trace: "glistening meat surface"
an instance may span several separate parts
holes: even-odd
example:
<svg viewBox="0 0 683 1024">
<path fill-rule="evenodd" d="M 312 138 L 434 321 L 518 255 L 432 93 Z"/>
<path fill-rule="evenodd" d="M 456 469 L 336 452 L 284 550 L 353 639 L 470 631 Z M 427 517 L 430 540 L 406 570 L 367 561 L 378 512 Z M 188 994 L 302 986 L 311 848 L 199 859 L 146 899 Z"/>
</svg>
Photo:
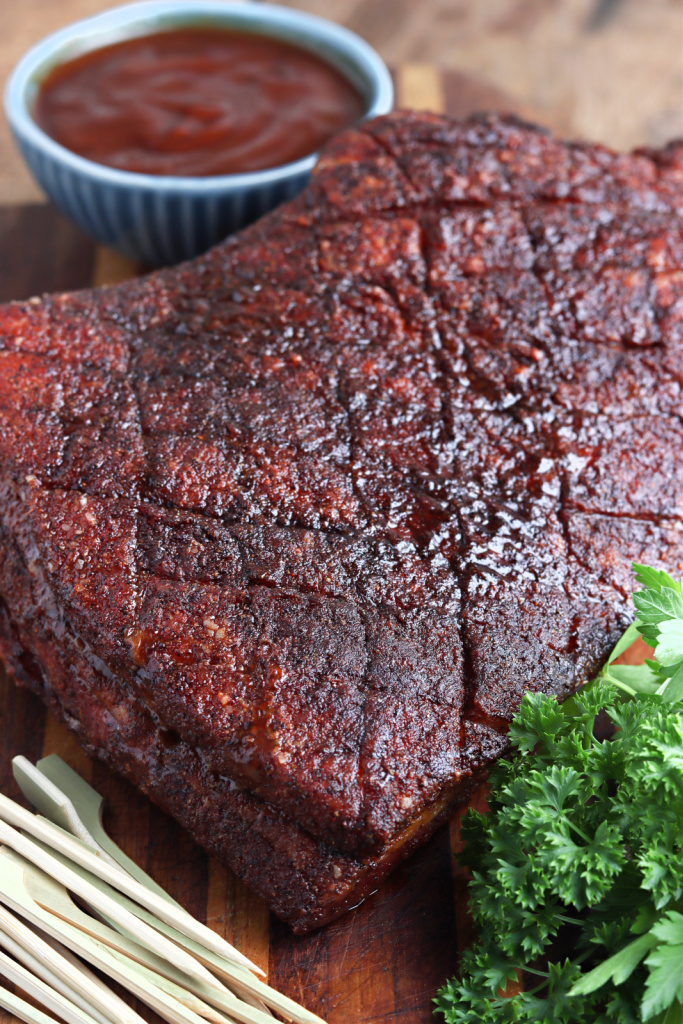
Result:
<svg viewBox="0 0 683 1024">
<path fill-rule="evenodd" d="M 137 783 L 249 882 L 299 931 L 329 920 L 358 899 L 431 832 L 505 746 L 506 727 L 526 688 L 565 696 L 595 671 L 626 621 L 631 559 L 683 571 L 683 401 L 683 146 L 622 157 L 597 146 L 564 144 L 516 120 L 481 117 L 459 122 L 422 114 L 396 114 L 340 136 L 325 153 L 307 190 L 293 202 L 194 262 L 110 289 L 50 297 L 0 308 L 1 653 L 19 681 L 37 690 L 91 751 Z"/>
</svg>

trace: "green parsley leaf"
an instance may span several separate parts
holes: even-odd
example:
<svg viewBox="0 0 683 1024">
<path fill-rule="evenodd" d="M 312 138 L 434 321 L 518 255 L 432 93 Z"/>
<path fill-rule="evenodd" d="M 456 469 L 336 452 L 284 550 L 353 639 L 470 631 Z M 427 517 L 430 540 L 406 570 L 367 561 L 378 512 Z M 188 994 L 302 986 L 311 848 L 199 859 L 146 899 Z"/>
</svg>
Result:
<svg viewBox="0 0 683 1024">
<path fill-rule="evenodd" d="M 526 693 L 509 730 L 513 756 L 491 768 L 490 814 L 467 813 L 463 822 L 464 860 L 471 870 L 470 906 L 480 939 L 462 958 L 460 975 L 442 987 L 434 1003 L 449 1024 L 683 1024 L 683 592 L 680 583 L 663 571 L 634 564 L 637 582 L 644 587 L 632 597 L 639 617 L 620 639 L 599 675 L 563 705 L 539 693 Z M 639 634 L 654 648 L 655 658 L 639 666 L 613 664 Z M 599 739 L 594 730 L 597 713 L 605 713 L 616 729 L 610 739 Z M 508 981 L 523 978 L 523 990 L 506 995 Z M 560 949 L 571 957 L 559 961 Z"/>
<path fill-rule="evenodd" d="M 683 1006 L 680 1002 L 676 1001 L 663 1013 L 652 1019 L 652 1024 L 683 1024 Z"/>
<path fill-rule="evenodd" d="M 679 591 L 668 587 L 662 587 L 657 591 L 647 589 L 634 593 L 633 598 L 634 605 L 639 615 L 639 619 L 645 624 L 658 625 L 670 619 L 683 618 L 683 597 Z"/>
<path fill-rule="evenodd" d="M 645 962 L 650 971 L 645 986 L 645 992 L 642 1004 L 643 1019 L 647 1021 L 660 1012 L 667 1009 L 676 1002 L 683 1003 L 683 914 L 670 910 L 651 930 L 650 935 L 653 941 L 659 940 L 660 944 L 650 952 Z"/>
<path fill-rule="evenodd" d="M 668 667 L 676 665 L 683 661 L 683 618 L 679 619 L 670 619 L 660 622 L 658 629 L 658 636 L 655 651 L 655 657 L 659 664 Z M 683 603 L 683 598 L 678 599 Z"/>
<path fill-rule="evenodd" d="M 626 685 L 634 693 L 656 693 L 662 685 L 662 678 L 660 673 L 652 668 L 650 664 L 644 663 L 640 665 L 616 665 L 610 666 L 607 678 Z"/>
<path fill-rule="evenodd" d="M 675 672 L 661 683 L 656 692 L 663 696 L 669 702 L 676 702 L 683 701 L 683 665 L 677 665 Z"/>
<path fill-rule="evenodd" d="M 634 940 L 615 954 L 604 961 L 587 973 L 583 974 L 570 991 L 570 996 L 587 995 L 597 990 L 611 980 L 616 985 L 623 983 L 632 973 L 645 957 L 656 941 L 651 934 L 645 934 Z"/>
<path fill-rule="evenodd" d="M 662 570 L 657 570 L 633 562 L 632 566 L 635 575 L 636 581 L 646 588 L 654 591 L 658 591 L 663 587 L 668 587 L 681 593 L 681 584 L 673 579 L 669 574 Z"/>
</svg>

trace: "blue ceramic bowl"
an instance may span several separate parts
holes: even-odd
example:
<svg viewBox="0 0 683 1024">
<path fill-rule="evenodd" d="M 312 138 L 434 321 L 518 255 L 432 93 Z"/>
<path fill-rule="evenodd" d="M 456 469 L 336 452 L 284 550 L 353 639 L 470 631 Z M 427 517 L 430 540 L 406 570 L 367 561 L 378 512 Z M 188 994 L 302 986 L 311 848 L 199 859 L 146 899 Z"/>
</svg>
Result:
<svg viewBox="0 0 683 1024">
<path fill-rule="evenodd" d="M 276 168 L 250 173 L 205 177 L 157 176 L 118 170 L 84 159 L 52 140 L 33 120 L 31 111 L 42 80 L 54 67 L 88 51 L 132 37 L 184 26 L 215 26 L 269 35 L 311 50 L 344 73 L 366 100 L 366 118 L 389 112 L 394 102 L 390 73 L 377 53 L 357 35 L 327 20 L 272 4 L 215 0 L 148 0 L 115 8 L 62 29 L 37 44 L 18 62 L 5 89 L 5 112 L 16 141 L 32 173 L 55 205 L 95 240 L 151 265 L 169 264 L 196 255 L 302 190 L 316 161 L 316 154 Z"/>
</svg>

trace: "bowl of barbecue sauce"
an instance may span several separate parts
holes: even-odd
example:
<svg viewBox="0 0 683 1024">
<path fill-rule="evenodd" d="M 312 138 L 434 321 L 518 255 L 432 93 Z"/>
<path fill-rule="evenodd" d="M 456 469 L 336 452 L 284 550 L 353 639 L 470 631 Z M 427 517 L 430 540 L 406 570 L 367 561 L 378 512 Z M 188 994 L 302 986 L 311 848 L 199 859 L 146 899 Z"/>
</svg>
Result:
<svg viewBox="0 0 683 1024">
<path fill-rule="evenodd" d="M 15 139 L 34 176 L 55 204 L 95 240 L 151 265 L 169 264 L 196 255 L 298 193 L 307 181 L 321 147 L 338 132 L 392 109 L 393 91 L 389 72 L 377 53 L 357 35 L 327 20 L 266 3 L 189 0 L 149 0 L 110 10 L 56 32 L 32 48 L 15 67 L 5 91 L 5 110 Z"/>
</svg>

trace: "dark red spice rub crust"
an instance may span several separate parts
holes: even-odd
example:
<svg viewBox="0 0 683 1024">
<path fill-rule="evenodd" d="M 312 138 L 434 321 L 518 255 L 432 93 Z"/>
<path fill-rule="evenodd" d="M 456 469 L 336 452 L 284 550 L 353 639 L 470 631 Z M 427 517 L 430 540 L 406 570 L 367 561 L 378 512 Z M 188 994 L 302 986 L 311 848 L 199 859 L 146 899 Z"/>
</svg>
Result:
<svg viewBox="0 0 683 1024">
<path fill-rule="evenodd" d="M 194 262 L 113 288 L 0 307 L 1 652 L 20 681 L 38 690 L 92 751 L 139 784 L 245 878 L 299 931 L 326 921 L 352 903 L 430 832 L 505 745 L 506 726 L 526 688 L 567 695 L 593 672 L 625 623 L 632 558 L 683 572 L 683 424 L 683 145 L 623 157 L 597 146 L 560 143 L 533 126 L 489 116 L 460 121 L 400 112 L 338 137 L 327 151 L 301 197 Z"/>
</svg>

